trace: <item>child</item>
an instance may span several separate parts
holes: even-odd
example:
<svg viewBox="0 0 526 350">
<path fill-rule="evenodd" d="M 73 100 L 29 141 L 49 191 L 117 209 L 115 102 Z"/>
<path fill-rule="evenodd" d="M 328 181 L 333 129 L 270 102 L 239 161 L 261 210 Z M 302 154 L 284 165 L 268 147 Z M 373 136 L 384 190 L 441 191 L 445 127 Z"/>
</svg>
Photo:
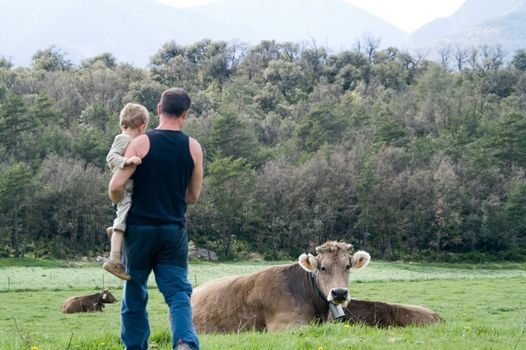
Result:
<svg viewBox="0 0 526 350">
<path fill-rule="evenodd" d="M 137 165 L 141 164 L 141 159 L 135 156 L 128 158 L 123 156 L 128 145 L 136 137 L 143 134 L 149 122 L 149 114 L 146 108 L 139 104 L 129 103 L 124 106 L 120 113 L 120 125 L 122 133 L 116 136 L 108 154 L 106 160 L 110 168 L 113 172 L 118 168 L 123 168 L 127 165 Z M 118 277 L 124 280 L 131 280 L 131 276 L 124 271 L 124 267 L 121 261 L 121 248 L 126 228 L 126 220 L 127 214 L 131 206 L 131 200 L 133 188 L 133 181 L 129 180 L 126 185 L 123 198 L 116 204 L 117 210 L 116 217 L 112 227 L 107 227 L 107 233 L 111 240 L 111 248 L 109 260 L 104 263 L 103 268 Z"/>
</svg>

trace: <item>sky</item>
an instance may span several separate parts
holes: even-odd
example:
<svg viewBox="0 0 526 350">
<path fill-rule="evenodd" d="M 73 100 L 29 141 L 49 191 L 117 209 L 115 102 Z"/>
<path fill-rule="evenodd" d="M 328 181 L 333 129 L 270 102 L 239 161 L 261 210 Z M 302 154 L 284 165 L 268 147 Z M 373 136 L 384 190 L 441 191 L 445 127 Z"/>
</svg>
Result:
<svg viewBox="0 0 526 350">
<path fill-rule="evenodd" d="M 357 6 L 367 11 L 405 31 L 410 33 L 432 20 L 437 18 L 446 17 L 454 13 L 466 0 L 343 0 L 349 3 Z M 182 8 L 197 5 L 221 1 L 222 0 L 159 0 L 160 2 Z"/>
</svg>

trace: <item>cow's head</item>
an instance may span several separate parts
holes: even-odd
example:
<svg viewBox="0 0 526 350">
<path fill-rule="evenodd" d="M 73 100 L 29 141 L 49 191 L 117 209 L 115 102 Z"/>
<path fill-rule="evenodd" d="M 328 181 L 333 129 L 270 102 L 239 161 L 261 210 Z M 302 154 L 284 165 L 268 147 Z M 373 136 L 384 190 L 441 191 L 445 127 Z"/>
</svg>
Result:
<svg viewBox="0 0 526 350">
<path fill-rule="evenodd" d="M 100 298 L 102 303 L 116 303 L 117 301 L 115 297 L 110 293 L 108 288 L 105 288 L 100 294 Z"/>
<path fill-rule="evenodd" d="M 349 279 L 349 272 L 351 268 L 358 269 L 365 267 L 370 262 L 370 255 L 364 251 L 358 251 L 352 255 L 349 255 L 353 245 L 342 242 L 330 241 L 316 248 L 317 256 L 302 254 L 299 258 L 299 263 L 302 268 L 309 272 L 316 274 L 316 280 L 319 287 L 322 292 L 326 297 L 328 302 L 335 304 L 341 304 L 344 308 L 350 300 L 350 296 L 348 291 Z"/>
</svg>

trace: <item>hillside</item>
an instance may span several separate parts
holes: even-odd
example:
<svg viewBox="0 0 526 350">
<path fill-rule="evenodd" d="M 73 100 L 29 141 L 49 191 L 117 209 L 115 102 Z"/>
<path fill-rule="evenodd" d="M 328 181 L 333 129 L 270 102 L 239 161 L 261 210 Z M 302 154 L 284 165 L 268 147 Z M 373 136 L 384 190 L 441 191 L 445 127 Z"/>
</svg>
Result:
<svg viewBox="0 0 526 350">
<path fill-rule="evenodd" d="M 407 34 L 394 26 L 359 8 L 341 0 L 290 0 L 286 1 L 276 0 L 259 1 L 235 0 L 227 0 L 207 5 L 193 7 L 189 11 L 213 21 L 229 25 L 242 41 L 257 42 L 263 39 L 274 39 L 278 41 L 302 41 L 314 39 L 321 45 L 336 48 L 350 48 L 357 39 L 361 39 L 364 34 L 370 33 L 376 38 L 381 38 L 382 46 L 396 45 L 405 41 Z"/>
<path fill-rule="evenodd" d="M 419 29 L 411 35 L 411 42 L 413 47 L 426 48 L 436 48 L 448 44 L 455 46 L 472 47 L 486 44 L 491 45 L 499 43 L 511 55 L 515 50 L 526 47 L 526 38 L 524 34 L 526 27 L 526 0 L 501 0 L 497 2 L 490 0 L 467 0 L 456 13 L 449 17 L 433 21 Z"/>
<path fill-rule="evenodd" d="M 77 62 L 81 59 L 96 55 L 102 52 L 112 52 L 118 60 L 145 67 L 150 58 L 166 41 L 173 40 L 187 44 L 204 37 L 219 38 L 211 33 L 203 23 L 215 28 L 226 36 L 232 34 L 227 26 L 204 19 L 195 14 L 164 5 L 154 0 L 48 0 L 44 1 L 20 0 L 14 1 L 0 0 L 1 15 L 0 30 L 10 35 L 0 37 L 0 56 L 6 56 L 19 65 L 29 65 L 31 57 L 37 50 L 55 45 L 68 53 L 70 58 Z"/>
</svg>

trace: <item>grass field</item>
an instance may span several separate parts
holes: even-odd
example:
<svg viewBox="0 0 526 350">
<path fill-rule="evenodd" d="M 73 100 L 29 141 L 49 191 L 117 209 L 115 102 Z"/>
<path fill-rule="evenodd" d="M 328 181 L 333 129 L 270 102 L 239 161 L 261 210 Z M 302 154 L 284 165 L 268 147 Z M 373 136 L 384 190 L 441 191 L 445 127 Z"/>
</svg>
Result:
<svg viewBox="0 0 526 350">
<path fill-rule="evenodd" d="M 272 333 L 249 332 L 229 335 L 204 335 L 200 337 L 203 349 L 307 349 L 319 350 L 340 349 L 526 349 L 526 264 L 457 265 L 440 265 L 374 262 L 368 267 L 351 275 L 351 293 L 354 298 L 426 305 L 440 314 L 447 322 L 436 326 L 380 329 L 356 325 L 332 324 L 321 326 L 308 326 L 292 331 Z M 119 304 L 108 305 L 103 313 L 63 315 L 59 309 L 68 296 L 92 293 L 103 287 L 111 287 L 119 299 L 121 282 L 102 271 L 99 265 L 53 262 L 0 260 L 0 349 L 122 349 L 119 339 Z M 149 314 L 152 327 L 151 349 L 171 349 L 167 320 L 167 308 L 152 279 L 150 286 Z M 277 263 L 197 263 L 190 266 L 190 280 L 195 285 L 213 278 L 255 271 Z"/>
</svg>

